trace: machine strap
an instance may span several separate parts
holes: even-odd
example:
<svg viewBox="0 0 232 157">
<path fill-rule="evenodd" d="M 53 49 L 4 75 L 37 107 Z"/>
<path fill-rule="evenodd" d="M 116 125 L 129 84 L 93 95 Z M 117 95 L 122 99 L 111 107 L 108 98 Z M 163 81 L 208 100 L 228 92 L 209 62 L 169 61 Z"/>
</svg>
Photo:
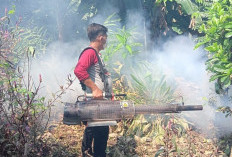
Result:
<svg viewBox="0 0 232 157">
<path fill-rule="evenodd" d="M 108 92 L 109 91 L 108 86 L 108 79 L 106 79 L 106 75 L 107 71 L 104 67 L 102 61 L 100 57 L 95 49 L 91 47 L 88 47 L 84 49 L 81 53 L 79 57 L 79 59 L 86 50 L 90 49 L 94 50 L 98 59 L 98 62 L 100 67 L 100 71 L 99 75 L 102 80 L 103 83 L 104 81 L 104 88 L 105 92 Z M 83 91 L 84 90 L 85 92 L 86 88 L 86 85 L 82 82 L 80 80 L 80 83 Z"/>
</svg>

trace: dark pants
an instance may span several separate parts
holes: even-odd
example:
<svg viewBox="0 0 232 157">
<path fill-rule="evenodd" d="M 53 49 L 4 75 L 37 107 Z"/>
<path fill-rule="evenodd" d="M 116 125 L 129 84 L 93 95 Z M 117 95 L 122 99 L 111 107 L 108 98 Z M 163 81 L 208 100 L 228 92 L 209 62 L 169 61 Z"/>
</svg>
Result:
<svg viewBox="0 0 232 157">
<path fill-rule="evenodd" d="M 85 129 L 83 138 L 82 143 L 82 153 L 83 157 L 87 157 L 88 156 L 87 154 L 93 155 L 95 157 L 106 157 L 106 155 L 105 151 L 107 146 L 107 142 L 109 133 L 109 126 L 99 126 L 97 127 L 86 127 Z M 94 147 L 93 151 L 95 152 L 92 152 L 92 143 L 94 139 Z"/>
</svg>

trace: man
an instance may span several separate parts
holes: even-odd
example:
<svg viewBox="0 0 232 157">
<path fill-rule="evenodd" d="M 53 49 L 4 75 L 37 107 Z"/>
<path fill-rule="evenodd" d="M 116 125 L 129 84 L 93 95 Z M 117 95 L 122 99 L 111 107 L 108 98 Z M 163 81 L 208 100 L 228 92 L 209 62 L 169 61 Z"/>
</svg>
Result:
<svg viewBox="0 0 232 157">
<path fill-rule="evenodd" d="M 88 93 L 92 92 L 94 99 L 103 99 L 103 91 L 105 92 L 106 88 L 104 84 L 106 80 L 103 79 L 102 74 L 102 68 L 106 68 L 100 58 L 100 51 L 104 49 L 107 39 L 107 33 L 108 29 L 104 26 L 96 23 L 93 23 L 88 26 L 87 32 L 90 43 L 89 47 L 84 50 L 81 54 L 78 62 L 74 72 L 80 81 L 84 90 L 86 86 L 86 92 Z M 90 127 L 86 126 L 82 143 L 82 153 L 83 157 L 90 155 L 94 155 L 94 157 L 105 157 L 106 155 L 105 151 L 106 149 L 109 132 L 109 126 L 104 126 Z M 92 143 L 94 139 L 94 148 L 92 152 Z"/>
</svg>

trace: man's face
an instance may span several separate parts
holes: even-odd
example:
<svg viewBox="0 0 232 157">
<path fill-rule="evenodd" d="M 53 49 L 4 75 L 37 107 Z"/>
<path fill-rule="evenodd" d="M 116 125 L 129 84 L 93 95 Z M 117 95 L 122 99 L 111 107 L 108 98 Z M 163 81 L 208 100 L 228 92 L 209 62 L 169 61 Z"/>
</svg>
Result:
<svg viewBox="0 0 232 157">
<path fill-rule="evenodd" d="M 107 40 L 107 35 L 105 34 L 106 35 L 101 35 L 99 36 L 100 42 L 100 49 L 103 50 L 105 49 Z"/>
</svg>

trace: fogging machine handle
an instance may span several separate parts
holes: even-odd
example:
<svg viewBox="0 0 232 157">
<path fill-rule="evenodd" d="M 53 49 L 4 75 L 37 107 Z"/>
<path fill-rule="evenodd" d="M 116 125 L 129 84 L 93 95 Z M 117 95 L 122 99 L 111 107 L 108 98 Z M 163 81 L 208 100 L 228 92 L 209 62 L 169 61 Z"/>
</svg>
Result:
<svg viewBox="0 0 232 157">
<path fill-rule="evenodd" d="M 103 97 L 106 98 L 120 97 L 121 96 L 125 97 L 127 95 L 125 94 L 116 94 L 103 92 Z M 93 94 L 86 93 L 85 96 L 87 98 L 93 98 Z"/>
<path fill-rule="evenodd" d="M 124 94 L 116 94 L 103 92 L 103 97 L 108 99 L 109 98 L 113 99 L 115 97 L 121 97 L 121 96 L 125 97 L 127 95 L 123 93 Z M 80 97 L 89 98 L 93 98 L 93 94 L 89 93 L 84 94 L 86 95 L 81 95 L 77 97 L 77 102 L 78 102 Z"/>
</svg>

